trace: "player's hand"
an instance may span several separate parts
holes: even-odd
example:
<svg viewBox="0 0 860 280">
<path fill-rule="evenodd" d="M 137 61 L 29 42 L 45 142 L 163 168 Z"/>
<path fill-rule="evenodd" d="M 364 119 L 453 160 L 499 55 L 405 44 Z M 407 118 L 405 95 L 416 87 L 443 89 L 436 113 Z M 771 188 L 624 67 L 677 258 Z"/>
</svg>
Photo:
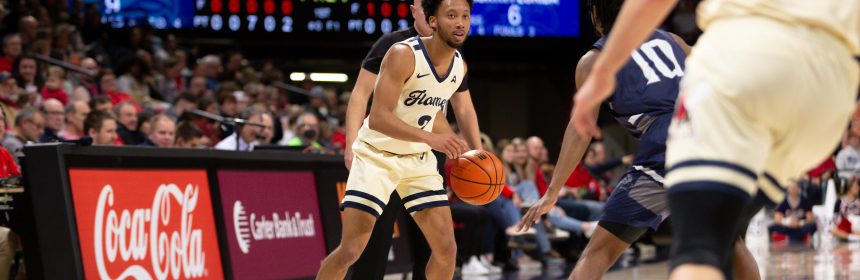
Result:
<svg viewBox="0 0 860 280">
<path fill-rule="evenodd" d="M 351 166 L 353 158 L 353 152 L 351 147 L 347 146 L 344 152 L 344 158 L 345 166 L 348 171 L 351 169 Z"/>
<path fill-rule="evenodd" d="M 539 200 L 536 204 L 532 206 L 522 218 L 517 226 L 517 230 L 521 232 L 527 231 L 534 223 L 538 222 L 541 216 L 547 213 L 554 208 L 557 201 L 557 196 L 548 194 Z"/>
<path fill-rule="evenodd" d="M 455 135 L 451 134 L 437 134 L 433 133 L 427 142 L 428 145 L 433 149 L 443 153 L 447 155 L 448 159 L 456 159 L 462 154 L 468 151 L 468 147 L 466 143 L 461 139 Z"/>
<path fill-rule="evenodd" d="M 596 123 L 597 112 L 601 103 L 611 94 L 615 87 L 615 75 L 602 75 L 593 71 L 576 95 L 574 100 L 573 121 L 580 136 L 599 138 L 602 134 Z"/>
</svg>

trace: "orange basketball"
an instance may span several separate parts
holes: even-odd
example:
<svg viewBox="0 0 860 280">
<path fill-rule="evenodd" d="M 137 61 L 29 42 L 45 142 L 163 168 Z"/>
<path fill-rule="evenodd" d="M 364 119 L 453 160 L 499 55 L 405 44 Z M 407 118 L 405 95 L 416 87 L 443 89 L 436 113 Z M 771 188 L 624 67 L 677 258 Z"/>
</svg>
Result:
<svg viewBox="0 0 860 280">
<path fill-rule="evenodd" d="M 496 199 L 502 191 L 505 180 L 505 176 L 502 162 L 493 154 L 489 152 L 481 150 L 472 150 L 461 155 L 455 162 L 452 167 L 450 177 L 450 184 L 453 191 L 461 200 L 474 205 L 484 205 L 489 203 Z"/>
</svg>

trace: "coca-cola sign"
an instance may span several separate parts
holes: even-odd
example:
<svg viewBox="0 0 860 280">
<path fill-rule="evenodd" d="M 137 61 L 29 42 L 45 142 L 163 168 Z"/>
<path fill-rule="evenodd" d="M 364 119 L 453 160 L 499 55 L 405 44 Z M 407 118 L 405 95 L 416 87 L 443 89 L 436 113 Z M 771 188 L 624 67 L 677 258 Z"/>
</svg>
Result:
<svg viewBox="0 0 860 280">
<path fill-rule="evenodd" d="M 205 171 L 137 170 L 109 170 L 71 169 L 69 173 L 85 274 L 87 279 L 222 279 L 223 275 L 207 177 Z"/>
<path fill-rule="evenodd" d="M 326 252 L 313 173 L 308 172 L 218 171 L 220 193 L 233 275 L 237 279 L 286 279 L 311 276 L 315 275 Z"/>
</svg>

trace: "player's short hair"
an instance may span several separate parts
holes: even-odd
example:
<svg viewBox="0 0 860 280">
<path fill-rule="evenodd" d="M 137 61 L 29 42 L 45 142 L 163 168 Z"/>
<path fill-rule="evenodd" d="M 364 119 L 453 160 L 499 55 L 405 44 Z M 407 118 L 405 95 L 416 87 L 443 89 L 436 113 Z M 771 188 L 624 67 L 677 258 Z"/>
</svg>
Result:
<svg viewBox="0 0 860 280">
<path fill-rule="evenodd" d="M 587 8 L 600 23 L 603 29 L 603 34 L 608 34 L 611 30 L 616 20 L 624 1 L 625 0 L 588 0 Z"/>
<path fill-rule="evenodd" d="M 425 15 L 425 19 L 429 24 L 429 17 L 432 16 L 436 16 L 436 14 L 443 0 L 422 0 L 422 8 L 424 11 Z M 473 5 L 473 0 L 466 0 L 469 5 L 470 9 Z"/>
</svg>

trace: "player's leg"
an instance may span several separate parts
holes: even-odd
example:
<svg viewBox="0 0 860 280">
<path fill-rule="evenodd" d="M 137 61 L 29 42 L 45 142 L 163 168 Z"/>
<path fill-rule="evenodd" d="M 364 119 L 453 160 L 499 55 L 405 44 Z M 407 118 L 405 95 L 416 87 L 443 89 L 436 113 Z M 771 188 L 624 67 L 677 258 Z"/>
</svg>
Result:
<svg viewBox="0 0 860 280">
<path fill-rule="evenodd" d="M 431 249 L 431 255 L 426 267 L 426 279 L 452 279 L 453 277 L 456 264 L 456 256 L 457 248 L 454 236 L 450 208 L 447 206 L 427 208 L 413 213 L 413 217 L 426 238 Z"/>
<path fill-rule="evenodd" d="M 406 215 L 409 230 L 411 239 L 410 242 L 412 250 L 413 262 L 413 268 L 412 273 L 413 280 L 424 280 L 426 274 L 425 270 L 431 255 L 431 250 L 427 241 L 424 235 L 411 215 Z M 446 155 L 434 150 L 432 153 L 436 160 L 436 169 L 439 174 L 443 176 L 443 183 L 446 178 L 444 175 Z M 405 211 L 405 206 L 401 208 Z M 447 184 L 443 184 L 445 187 Z"/>
<path fill-rule="evenodd" d="M 633 228 L 623 225 L 611 222 L 600 221 L 599 223 L 569 278 L 570 279 L 584 280 L 591 279 L 601 279 L 606 272 L 618 259 L 634 240 L 646 232 L 647 228 Z M 623 238 L 619 237 L 616 233 L 620 233 Z"/>
<path fill-rule="evenodd" d="M 745 18 L 740 20 L 728 20 L 712 26 L 697 46 L 697 56 L 689 58 L 674 121 L 670 128 L 667 146 L 667 164 L 669 171 L 666 180 L 670 208 L 673 215 L 672 231 L 673 242 L 670 279 L 721 279 L 733 276 L 726 268 L 731 267 L 733 250 L 745 208 L 752 200 L 751 195 L 757 193 L 757 183 L 776 142 L 783 140 L 782 136 L 792 125 L 798 115 L 798 102 L 793 94 L 804 87 L 800 82 L 805 78 L 793 71 L 799 64 L 786 54 L 786 48 L 773 52 L 750 51 L 750 48 L 766 46 L 785 39 L 774 33 L 768 32 L 763 36 L 759 30 L 752 32 L 748 25 L 762 26 Z"/>
<path fill-rule="evenodd" d="M 570 277 L 572 279 L 600 279 L 628 247 L 650 228 L 656 228 L 668 215 L 665 197 L 665 191 L 661 184 L 654 179 L 641 173 L 636 172 L 625 174 L 608 200 L 602 216 L 594 233 L 576 265 Z"/>
<path fill-rule="evenodd" d="M 762 278 L 756 261 L 752 254 L 746 246 L 744 239 L 751 220 L 766 204 L 771 203 L 765 195 L 759 192 L 745 210 L 742 216 L 737 239 L 732 254 L 732 260 L 731 267 L 724 268 L 725 271 L 733 270 L 733 275 L 736 280 L 758 280 Z"/>
<path fill-rule="evenodd" d="M 427 263 L 425 274 L 428 279 L 452 279 L 456 263 L 456 244 L 453 229 L 453 223 L 447 193 L 443 186 L 443 177 L 438 173 L 436 157 L 424 155 L 408 156 L 398 163 L 405 170 L 403 178 L 398 181 L 396 189 L 402 199 L 403 205 L 415 221 L 426 239 L 431 251 L 430 257 Z"/>
<path fill-rule="evenodd" d="M 324 259 L 317 277 L 319 279 L 343 279 L 349 267 L 357 261 L 368 243 L 376 220 L 386 207 L 388 199 L 395 188 L 399 175 L 395 168 L 398 164 L 396 157 L 391 157 L 370 149 L 360 142 L 352 147 L 355 155 L 341 206 L 342 214 L 342 239 L 338 247 Z M 376 261 L 385 262 L 387 258 L 383 258 Z"/>
<path fill-rule="evenodd" d="M 343 219 L 342 237 L 340 245 L 328 256 L 323 261 L 316 279 L 343 279 L 349 267 L 358 260 L 367 244 L 371 234 L 375 220 L 375 217 L 368 212 L 359 210 L 355 208 L 345 208 L 343 212 Z M 385 259 L 377 261 L 385 261 Z"/>
<path fill-rule="evenodd" d="M 360 275 L 364 278 L 371 279 L 381 279 L 386 275 L 387 261 L 392 244 L 394 227 L 398 217 L 402 210 L 402 204 L 398 194 L 392 193 L 388 202 L 382 213 L 376 221 L 373 228 L 370 238 L 365 249 L 357 261 L 353 264 L 352 275 Z"/>
</svg>

